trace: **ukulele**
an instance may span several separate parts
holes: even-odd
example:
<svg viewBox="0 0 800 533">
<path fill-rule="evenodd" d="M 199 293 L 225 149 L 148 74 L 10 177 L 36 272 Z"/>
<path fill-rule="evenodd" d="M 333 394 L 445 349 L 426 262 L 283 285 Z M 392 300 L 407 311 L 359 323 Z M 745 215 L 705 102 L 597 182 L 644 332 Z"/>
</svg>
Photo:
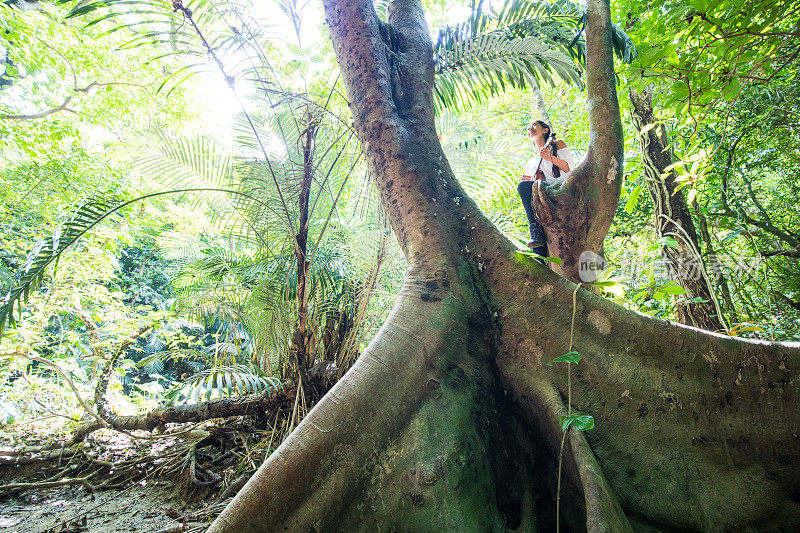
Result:
<svg viewBox="0 0 800 533">
<path fill-rule="evenodd" d="M 537 166 L 536 170 L 534 174 L 534 180 L 544 180 L 545 178 L 543 171 L 539 169 L 544 158 L 540 158 L 540 160 Z M 555 134 L 551 132 L 543 148 L 548 149 L 555 139 Z"/>
</svg>

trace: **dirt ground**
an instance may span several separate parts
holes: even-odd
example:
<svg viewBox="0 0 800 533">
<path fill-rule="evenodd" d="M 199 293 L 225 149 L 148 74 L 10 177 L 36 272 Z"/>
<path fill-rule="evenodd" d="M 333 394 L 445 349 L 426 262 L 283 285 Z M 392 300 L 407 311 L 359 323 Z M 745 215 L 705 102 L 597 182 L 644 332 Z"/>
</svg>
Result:
<svg viewBox="0 0 800 533">
<path fill-rule="evenodd" d="M 175 518 L 202 512 L 213 504 L 215 500 L 188 502 L 175 494 L 174 486 L 167 481 L 139 482 L 123 490 L 98 491 L 93 495 L 83 486 L 68 486 L 46 490 L 27 491 L 17 496 L 0 501 L 0 531 L 32 533 L 74 533 L 137 532 L 180 531 L 179 527 L 184 523 Z M 204 529 L 208 522 L 189 521 L 184 530 Z"/>
<path fill-rule="evenodd" d="M 41 434 L 24 427 L 0 449 L 0 531 L 31 533 L 83 533 L 124 532 L 171 533 L 204 531 L 266 457 L 271 448 L 274 432 L 255 427 L 244 417 L 206 421 L 201 424 L 170 425 L 163 429 L 164 433 L 139 432 L 135 435 L 102 429 L 91 434 L 79 445 L 62 449 L 52 446 Z M 61 482 L 65 484 L 52 488 L 37 487 L 22 491 L 18 484 L 52 484 Z M 17 456 L 16 450 L 31 450 Z"/>
</svg>

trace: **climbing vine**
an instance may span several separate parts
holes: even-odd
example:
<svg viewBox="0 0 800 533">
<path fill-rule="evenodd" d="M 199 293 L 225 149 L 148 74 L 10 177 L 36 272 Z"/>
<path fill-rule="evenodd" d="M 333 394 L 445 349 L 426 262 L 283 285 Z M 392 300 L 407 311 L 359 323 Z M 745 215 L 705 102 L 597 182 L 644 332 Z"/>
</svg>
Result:
<svg viewBox="0 0 800 533">
<path fill-rule="evenodd" d="M 555 358 L 548 363 L 549 367 L 556 363 L 566 363 L 567 371 L 567 415 L 558 417 L 563 431 L 559 454 L 556 501 L 556 532 L 560 532 L 560 510 L 561 478 L 564 448 L 569 428 L 573 426 L 579 431 L 584 431 L 594 428 L 594 419 L 592 415 L 578 412 L 572 414 L 571 373 L 571 364 L 577 365 L 581 359 L 581 354 L 574 349 L 574 330 L 577 302 L 577 293 L 581 286 L 579 282 L 573 291 L 571 325 L 568 352 Z"/>
</svg>

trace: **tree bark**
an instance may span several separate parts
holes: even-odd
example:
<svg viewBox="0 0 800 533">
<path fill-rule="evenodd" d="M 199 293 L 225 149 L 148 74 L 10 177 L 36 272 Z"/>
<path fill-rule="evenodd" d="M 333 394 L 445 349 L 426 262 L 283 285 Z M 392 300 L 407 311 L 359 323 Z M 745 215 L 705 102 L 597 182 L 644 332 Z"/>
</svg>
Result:
<svg viewBox="0 0 800 533">
<path fill-rule="evenodd" d="M 652 94 L 646 91 L 640 93 L 633 89 L 629 91 L 634 126 L 638 133 L 647 186 L 653 202 L 656 217 L 655 224 L 657 237 L 672 237 L 677 243 L 675 247 L 663 244 L 659 247 L 669 276 L 687 291 L 676 307 L 678 319 L 681 323 L 713 331 L 726 331 L 720 307 L 717 303 L 700 251 L 699 240 L 691 213 L 682 191 L 676 189 L 678 185 L 674 171 L 665 171 L 674 162 L 664 125 L 657 123 L 653 113 Z M 654 125 L 643 134 L 644 127 Z M 697 298 L 703 301 L 686 303 Z"/>
<path fill-rule="evenodd" d="M 552 266 L 554 271 L 575 282 L 580 282 L 580 256 L 585 251 L 599 253 L 616 211 L 621 189 L 623 150 L 623 135 L 615 84 L 612 56 L 605 52 L 611 45 L 611 34 L 604 29 L 610 24 L 610 15 L 594 1 L 587 4 L 587 16 L 595 19 L 594 24 L 586 27 L 587 50 L 586 54 L 590 142 L 585 159 L 567 176 L 550 183 L 543 181 L 534 181 L 533 207 L 538 218 L 543 224 L 548 244 L 548 254 L 561 259 L 561 264 Z"/>
<path fill-rule="evenodd" d="M 390 5 L 388 25 L 379 21 L 370 0 L 325 0 L 325 12 L 359 136 L 385 208 L 410 266 L 391 316 L 359 359 L 256 473 L 213 524 L 209 531 L 455 531 L 556 530 L 556 524 L 573 531 L 741 530 L 754 524 L 789 527 L 800 515 L 795 502 L 800 470 L 795 378 L 800 352 L 798 345 L 739 340 L 647 317 L 624 309 L 569 282 L 516 250 L 490 223 L 460 188 L 441 150 L 433 124 L 432 49 L 421 6 L 417 0 L 396 0 Z M 580 244 L 599 251 L 619 194 L 622 157 L 621 128 L 611 61 L 608 0 L 590 0 L 587 16 L 587 49 L 592 133 L 588 157 L 567 182 L 543 192 L 558 206 L 581 206 Z M 563 458 L 565 477 L 560 516 L 555 517 L 555 489 L 562 430 L 557 418 L 572 409 L 593 414 L 598 427 L 585 433 L 569 428 Z M 567 382 L 564 367 L 544 364 L 574 347 L 584 356 Z M 568 254 L 562 272 L 576 274 L 577 259 Z M 572 255 L 580 246 L 557 242 L 562 252 Z"/>
<path fill-rule="evenodd" d="M 309 372 L 314 363 L 314 354 L 309 351 L 310 334 L 308 330 L 308 300 L 310 288 L 310 263 L 307 257 L 307 247 L 309 224 L 309 207 L 310 191 L 313 178 L 313 158 L 317 127 L 313 120 L 308 112 L 307 128 L 301 133 L 298 143 L 302 143 L 303 157 L 302 178 L 298 203 L 299 211 L 298 233 L 295 237 L 295 252 L 297 283 L 298 317 L 294 338 L 294 350 L 293 365 L 298 378 L 306 387 L 312 398 L 316 398 L 316 392 L 310 378 Z"/>
</svg>

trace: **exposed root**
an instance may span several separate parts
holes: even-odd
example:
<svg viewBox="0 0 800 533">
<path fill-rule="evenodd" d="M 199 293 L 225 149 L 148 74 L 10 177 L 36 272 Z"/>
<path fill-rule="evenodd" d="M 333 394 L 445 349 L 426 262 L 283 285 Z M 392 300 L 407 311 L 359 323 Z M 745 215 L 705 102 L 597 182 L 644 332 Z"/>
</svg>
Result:
<svg viewBox="0 0 800 533">
<path fill-rule="evenodd" d="M 209 402 L 190 405 L 183 405 L 156 409 L 143 415 L 123 416 L 116 416 L 106 421 L 109 428 L 124 432 L 139 430 L 150 431 L 170 423 L 177 423 L 200 422 L 212 419 L 270 412 L 285 406 L 290 400 L 291 391 L 278 393 L 274 392 L 260 395 L 251 395 L 240 398 L 213 400 Z M 104 427 L 101 423 L 93 421 L 81 426 L 75 433 L 70 441 L 70 445 L 81 442 L 85 437 L 95 431 Z"/>
<path fill-rule="evenodd" d="M 84 486 L 92 492 L 98 488 L 87 480 L 95 475 L 91 474 L 86 476 L 78 478 L 65 478 L 54 481 L 26 483 L 14 483 L 0 486 L 0 494 L 5 493 L 10 494 L 32 489 L 45 489 L 58 487 L 68 485 L 80 484 Z"/>
<path fill-rule="evenodd" d="M 31 477 L 45 477 L 44 481 L 16 482 L 0 486 L 0 497 L 8 497 L 27 490 L 45 489 L 68 485 L 81 484 L 92 492 L 117 488 L 129 482 L 137 481 L 159 473 L 169 475 L 175 473 L 188 444 L 181 443 L 156 455 L 151 448 L 144 450 L 144 455 L 131 458 L 112 458 L 105 460 L 90 455 L 91 448 L 73 449 L 66 464 L 54 467 L 46 465 Z M 104 480 L 95 484 L 88 481 L 94 478 Z"/>
<path fill-rule="evenodd" d="M 181 468 L 181 473 L 188 471 L 190 481 L 197 485 L 204 486 L 216 484 L 221 481 L 221 477 L 210 470 L 197 466 L 197 449 L 208 442 L 207 438 L 194 443 L 190 446 L 185 459 Z"/>
<path fill-rule="evenodd" d="M 585 499 L 587 520 L 586 524 L 588 533 L 598 532 L 632 532 L 633 530 L 602 470 L 584 435 L 571 426 L 569 442 L 573 458 L 577 467 Z"/>
<path fill-rule="evenodd" d="M 158 530 L 156 533 L 179 533 L 191 530 L 187 524 L 177 524 L 179 525 L 172 526 Z"/>
<path fill-rule="evenodd" d="M 47 447 L 31 447 L 27 449 L 3 452 L 0 474 L 16 476 L 14 482 L 0 486 L 0 499 L 15 496 L 25 492 L 80 485 L 93 494 L 101 490 L 122 489 L 121 495 L 135 483 L 150 480 L 174 479 L 186 498 L 205 498 L 219 489 L 220 493 L 204 510 L 188 515 L 170 508 L 164 512 L 174 522 L 161 524 L 162 532 L 202 531 L 224 508 L 230 500 L 244 485 L 255 469 L 285 437 L 291 410 L 278 408 L 275 418 L 269 416 L 269 423 L 263 416 L 256 418 L 259 428 L 253 425 L 245 418 L 224 421 L 216 426 L 205 426 L 199 439 L 194 432 L 185 435 L 186 440 L 172 437 L 165 440 L 140 441 L 110 430 L 95 435 L 83 445 L 65 449 L 51 449 Z M 70 517 L 65 526 L 84 523 L 89 509 Z"/>
<path fill-rule="evenodd" d="M 58 461 L 72 457 L 77 451 L 74 449 L 61 448 L 49 450 L 42 449 L 40 448 L 13 450 L 4 450 L 0 451 L 0 466 L 5 465 L 9 466 L 18 465 L 24 465 L 38 463 L 46 463 L 54 461 Z"/>
<path fill-rule="evenodd" d="M 565 436 L 568 447 L 564 455 L 565 467 L 573 484 L 577 486 L 584 497 L 586 513 L 586 525 L 588 533 L 619 532 L 632 532 L 633 530 L 613 490 L 607 481 L 584 434 L 571 425 Z M 552 388 L 545 396 L 547 400 L 545 404 L 550 412 L 550 419 L 552 423 L 550 430 L 556 432 L 561 429 L 556 420 L 560 417 L 566 415 L 568 410 L 556 389 Z"/>
<path fill-rule="evenodd" d="M 240 476 L 230 483 L 220 495 L 217 500 L 217 502 L 221 502 L 224 500 L 228 500 L 237 494 L 244 486 L 251 477 L 252 473 L 247 473 Z M 220 510 L 226 505 L 227 505 L 227 501 Z"/>
</svg>

